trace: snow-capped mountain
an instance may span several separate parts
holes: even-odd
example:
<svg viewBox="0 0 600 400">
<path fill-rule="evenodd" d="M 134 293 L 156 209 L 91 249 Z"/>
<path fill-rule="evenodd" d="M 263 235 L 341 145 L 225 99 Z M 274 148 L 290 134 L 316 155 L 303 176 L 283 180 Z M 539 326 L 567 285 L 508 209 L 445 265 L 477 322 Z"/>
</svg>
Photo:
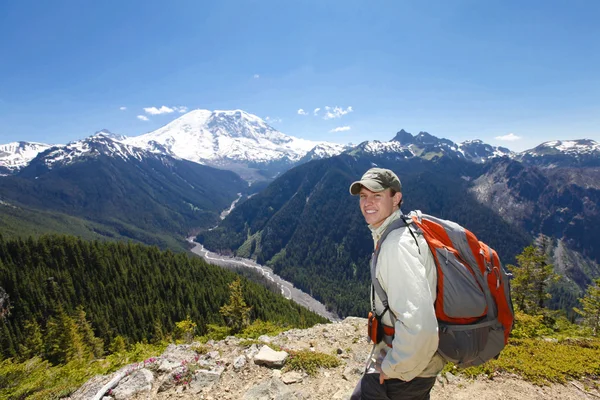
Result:
<svg viewBox="0 0 600 400">
<path fill-rule="evenodd" d="M 500 147 L 496 147 L 486 144 L 479 140 L 472 140 L 457 144 L 447 139 L 442 138 L 438 138 L 426 132 L 421 132 L 415 136 L 404 130 L 400 130 L 393 139 L 387 142 L 373 141 L 364 142 L 355 148 L 347 152 L 350 154 L 368 154 L 376 156 L 384 156 L 396 159 L 418 157 L 429 159 L 445 156 L 453 158 L 464 159 L 478 163 L 483 163 L 495 157 L 510 156 L 513 154 L 508 149 Z"/>
<path fill-rule="evenodd" d="M 50 145 L 40 143 L 19 141 L 0 145 L 0 173 L 11 173 L 25 166 L 41 152 L 51 147 Z"/>
<path fill-rule="evenodd" d="M 125 143 L 155 152 L 164 152 L 185 159 L 203 164 L 221 167 L 227 167 L 233 164 L 249 166 L 260 170 L 261 166 L 277 164 L 290 166 L 298 161 L 317 145 L 323 145 L 320 155 L 334 155 L 339 152 L 339 145 L 323 142 L 317 142 L 286 135 L 273 128 L 260 118 L 241 110 L 213 111 L 199 109 L 189 112 L 156 131 L 139 136 L 125 139 Z"/>
<path fill-rule="evenodd" d="M 546 167 L 573 166 L 600 166 L 600 144 L 593 140 L 589 139 L 580 139 L 578 140 L 557 140 L 545 142 L 532 149 L 522 152 L 517 155 L 516 159 L 525 163 L 535 165 Z"/>
<path fill-rule="evenodd" d="M 468 140 L 459 144 L 458 149 L 464 155 L 466 159 L 479 163 L 483 163 L 492 158 L 508 156 L 506 157 L 514 157 L 515 154 L 508 149 L 503 147 L 497 147 L 487 144 L 480 140 L 476 139 L 477 140 Z"/>
<path fill-rule="evenodd" d="M 345 145 L 333 143 L 322 143 L 317 145 L 307 153 L 304 156 L 298 163 L 307 162 L 313 160 L 326 158 L 336 156 L 354 147 L 351 145 Z"/>
<path fill-rule="evenodd" d="M 66 165 L 87 159 L 98 157 L 102 155 L 125 160 L 134 159 L 140 161 L 145 157 L 150 157 L 155 158 L 160 155 L 117 141 L 111 138 L 112 134 L 108 134 L 105 132 L 97 132 L 97 133 L 85 139 L 76 141 L 63 145 L 53 146 L 40 153 L 30 162 L 29 166 L 35 166 L 37 171 L 41 168 L 49 170 L 57 167 Z"/>
</svg>

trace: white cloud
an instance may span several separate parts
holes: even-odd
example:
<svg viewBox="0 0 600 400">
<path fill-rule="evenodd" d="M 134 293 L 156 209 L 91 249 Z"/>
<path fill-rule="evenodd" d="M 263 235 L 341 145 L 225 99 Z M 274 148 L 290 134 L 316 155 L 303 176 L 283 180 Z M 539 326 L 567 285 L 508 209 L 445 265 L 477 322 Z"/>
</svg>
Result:
<svg viewBox="0 0 600 400">
<path fill-rule="evenodd" d="M 283 120 L 280 118 L 272 118 L 268 116 L 266 118 L 265 116 L 265 121 L 269 122 L 270 123 L 281 123 Z"/>
<path fill-rule="evenodd" d="M 119 109 L 122 111 L 127 110 L 127 107 L 123 106 L 122 105 Z"/>
<path fill-rule="evenodd" d="M 186 113 L 188 111 L 188 107 L 184 106 L 176 106 L 178 107 L 174 107 L 177 112 L 182 113 Z"/>
<path fill-rule="evenodd" d="M 258 74 L 254 74 L 253 78 L 254 76 L 254 79 L 259 79 L 260 77 L 260 75 Z"/>
<path fill-rule="evenodd" d="M 350 130 L 352 128 L 349 126 L 340 126 L 342 127 L 337 127 L 329 131 L 330 133 L 334 133 L 346 131 Z"/>
<path fill-rule="evenodd" d="M 495 139 L 503 141 L 516 141 L 521 139 L 522 138 L 518 136 L 513 133 L 509 133 L 509 134 L 503 136 L 499 136 L 495 137 Z"/>
<path fill-rule="evenodd" d="M 296 112 L 300 115 L 308 115 L 308 114 L 305 110 L 301 109 L 300 109 Z"/>
<path fill-rule="evenodd" d="M 326 119 L 331 119 L 340 118 L 345 115 L 351 112 L 353 112 L 353 110 L 352 106 L 349 106 L 345 109 L 342 108 L 337 106 L 333 107 L 325 106 L 326 113 L 323 118 Z"/>
<path fill-rule="evenodd" d="M 149 121 L 148 117 L 147 117 L 143 115 L 138 115 L 137 118 L 143 121 Z"/>
<path fill-rule="evenodd" d="M 316 116 L 321 109 L 322 108 L 317 107 L 319 108 L 315 108 L 313 112 L 315 116 Z"/>
<path fill-rule="evenodd" d="M 148 107 L 143 109 L 147 114 L 154 115 L 158 115 L 167 113 L 171 113 L 175 111 L 175 109 L 162 105 L 160 108 L 152 107 Z"/>
</svg>

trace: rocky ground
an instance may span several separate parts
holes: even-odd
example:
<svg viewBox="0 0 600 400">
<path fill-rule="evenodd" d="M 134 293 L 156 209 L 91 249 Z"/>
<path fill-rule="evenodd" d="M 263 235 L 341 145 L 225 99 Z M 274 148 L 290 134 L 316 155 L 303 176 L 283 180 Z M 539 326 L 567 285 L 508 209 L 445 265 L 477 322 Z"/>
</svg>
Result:
<svg viewBox="0 0 600 400">
<path fill-rule="evenodd" d="M 94 377 L 71 396 L 70 400 L 96 399 L 101 400 L 140 399 L 209 399 L 220 400 L 241 399 L 245 400 L 348 399 L 362 372 L 364 361 L 368 356 L 370 347 L 365 336 L 366 320 L 361 318 L 347 318 L 343 322 L 318 325 L 306 330 L 291 330 L 274 337 L 260 337 L 260 343 L 251 344 L 240 339 L 231 337 L 219 342 L 210 342 L 205 345 L 198 344 L 171 346 L 162 354 L 138 364 L 130 365 L 111 375 Z M 435 399 L 516 399 L 520 400 L 541 399 L 600 399 L 599 391 L 587 392 L 582 382 L 571 382 L 566 385 L 536 386 L 510 375 L 500 375 L 491 379 L 483 378 L 472 380 L 449 374 L 439 376 L 430 398 Z M 342 362 L 337 368 L 321 369 L 313 376 L 300 372 L 286 370 L 284 353 L 269 349 L 269 344 L 271 348 L 286 350 L 309 350 L 334 355 Z"/>
</svg>

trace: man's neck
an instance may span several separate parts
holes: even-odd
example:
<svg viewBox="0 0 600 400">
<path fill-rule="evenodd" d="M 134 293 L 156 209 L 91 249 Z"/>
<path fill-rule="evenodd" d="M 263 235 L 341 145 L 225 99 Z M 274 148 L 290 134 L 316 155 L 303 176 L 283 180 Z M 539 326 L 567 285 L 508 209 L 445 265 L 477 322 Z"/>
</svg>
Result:
<svg viewBox="0 0 600 400">
<path fill-rule="evenodd" d="M 378 241 L 389 225 L 394 221 L 401 217 L 401 213 L 400 209 L 397 209 L 384 220 L 382 224 L 377 227 L 370 225 L 368 226 L 372 233 L 375 245 L 377 245 Z"/>
</svg>

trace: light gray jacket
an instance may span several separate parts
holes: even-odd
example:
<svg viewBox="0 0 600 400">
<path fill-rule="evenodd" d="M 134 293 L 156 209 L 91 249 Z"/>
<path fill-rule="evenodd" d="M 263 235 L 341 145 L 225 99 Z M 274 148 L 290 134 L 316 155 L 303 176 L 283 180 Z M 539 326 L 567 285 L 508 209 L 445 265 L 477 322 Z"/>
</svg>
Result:
<svg viewBox="0 0 600 400">
<path fill-rule="evenodd" d="M 446 361 L 436 352 L 438 347 L 438 325 L 434 307 L 436 296 L 436 269 L 433 257 L 424 238 L 420 234 L 416 236 L 418 244 L 407 228 L 400 228 L 391 232 L 382 244 L 377 263 L 377 278 L 387 295 L 390 309 L 396 317 L 395 326 L 395 335 L 390 349 L 383 341 L 376 346 L 371 364 L 371 368 L 382 349 L 386 354 L 381 363 L 382 371 L 389 377 L 409 381 L 416 377 L 435 377 L 444 367 Z M 370 227 L 375 245 L 390 223 L 402 217 L 399 210 L 390 215 L 379 228 Z M 384 307 L 379 297 L 375 294 L 375 310 L 379 316 L 383 312 Z M 392 320 L 389 311 L 384 314 L 382 321 L 385 325 L 392 326 Z"/>
</svg>

